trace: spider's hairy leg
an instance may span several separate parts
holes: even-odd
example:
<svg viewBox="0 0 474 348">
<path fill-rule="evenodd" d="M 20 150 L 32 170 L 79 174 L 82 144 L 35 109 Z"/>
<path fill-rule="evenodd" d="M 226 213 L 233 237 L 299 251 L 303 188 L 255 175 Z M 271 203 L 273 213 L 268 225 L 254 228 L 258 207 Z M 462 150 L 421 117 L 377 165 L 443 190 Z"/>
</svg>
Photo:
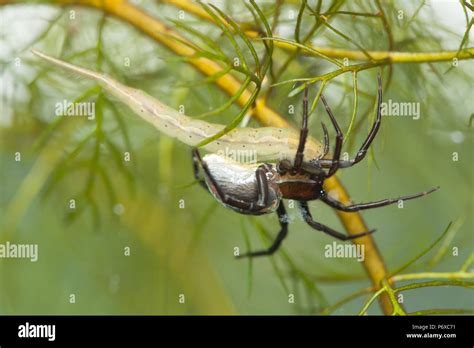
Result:
<svg viewBox="0 0 474 348">
<path fill-rule="evenodd" d="M 324 158 L 326 156 L 329 151 L 329 134 L 326 125 L 322 122 L 321 121 L 321 125 L 323 129 L 324 137 L 324 145 L 323 152 L 319 158 L 320 159 Z"/>
<path fill-rule="evenodd" d="M 340 155 L 341 153 L 343 141 L 343 134 L 341 129 L 329 106 L 326 101 L 324 95 L 321 95 L 321 99 L 334 127 L 336 131 L 336 142 L 333 156 L 332 160 L 332 164 L 326 176 L 328 178 L 335 174 L 339 166 Z"/>
<path fill-rule="evenodd" d="M 271 255 L 277 251 L 281 245 L 283 240 L 287 236 L 288 232 L 288 217 L 283 202 L 280 203 L 276 212 L 278 216 L 281 228 L 275 240 L 271 246 L 267 249 L 253 252 L 248 252 L 235 257 L 237 258 L 242 258 L 263 256 L 267 256 Z"/>
<path fill-rule="evenodd" d="M 308 225 L 317 230 L 325 233 L 333 237 L 343 241 L 351 240 L 357 238 L 373 233 L 375 229 L 369 231 L 356 234 L 352 235 L 346 235 L 340 232 L 336 231 L 329 227 L 314 221 L 312 216 L 309 210 L 308 203 L 305 201 L 298 201 L 303 218 Z"/>
<path fill-rule="evenodd" d="M 346 168 L 354 165 L 361 161 L 365 156 L 369 148 L 376 136 L 380 128 L 382 116 L 382 84 L 380 74 L 377 76 L 378 82 L 378 93 L 377 110 L 377 114 L 376 119 L 366 139 L 361 147 L 357 153 L 355 159 L 345 160 L 339 160 L 338 158 L 333 160 L 324 160 L 326 159 L 317 160 L 316 163 L 322 168 L 334 168 L 334 162 L 337 161 L 337 168 Z"/>
<path fill-rule="evenodd" d="M 328 154 L 329 150 L 329 134 L 326 126 L 324 122 L 321 122 L 321 127 L 322 125 L 324 139 L 323 142 L 323 152 L 316 158 L 309 160 L 309 162 L 318 166 L 318 161 L 319 161 L 325 157 Z"/>
<path fill-rule="evenodd" d="M 439 186 L 426 191 L 410 195 L 398 197 L 398 198 L 385 199 L 373 202 L 363 203 L 356 204 L 347 206 L 336 200 L 332 198 L 325 193 L 319 197 L 321 200 L 331 207 L 342 211 L 349 212 L 355 212 L 361 210 L 376 208 L 385 206 L 393 204 L 402 201 L 414 199 L 427 195 L 439 189 Z"/>
<path fill-rule="evenodd" d="M 256 205 L 257 207 L 262 208 L 268 206 L 269 202 L 269 195 L 268 180 L 266 175 L 266 171 L 263 164 L 257 168 L 257 169 L 255 173 L 256 174 L 258 193 L 258 199 Z"/>
<path fill-rule="evenodd" d="M 303 117 L 302 126 L 300 131 L 300 135 L 299 142 L 297 150 L 294 161 L 293 168 L 296 172 L 300 169 L 303 161 L 305 144 L 307 139 L 308 131 L 308 87 L 306 86 L 304 90 L 303 101 Z"/>
<path fill-rule="evenodd" d="M 208 188 L 206 184 L 204 179 L 200 177 L 199 173 L 200 157 L 200 156 L 196 149 L 193 149 L 191 153 L 192 154 L 193 166 L 193 170 L 194 176 L 198 183 L 207 191 L 208 191 Z"/>
</svg>

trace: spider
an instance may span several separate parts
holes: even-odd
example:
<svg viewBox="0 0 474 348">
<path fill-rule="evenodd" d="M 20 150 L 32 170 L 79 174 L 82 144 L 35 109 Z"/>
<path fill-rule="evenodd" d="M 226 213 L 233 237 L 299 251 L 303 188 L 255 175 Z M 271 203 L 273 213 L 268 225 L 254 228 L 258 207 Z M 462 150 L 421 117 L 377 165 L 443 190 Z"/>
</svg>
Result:
<svg viewBox="0 0 474 348">
<path fill-rule="evenodd" d="M 216 154 L 209 154 L 201 158 L 199 151 L 195 147 L 192 152 L 194 175 L 196 179 L 204 188 L 209 190 L 214 197 L 224 205 L 242 214 L 259 215 L 275 212 L 278 216 L 280 225 L 280 231 L 271 246 L 267 249 L 240 254 L 237 258 L 271 255 L 277 251 L 288 233 L 288 218 L 282 199 L 292 199 L 298 202 L 302 217 L 307 224 L 314 229 L 325 233 L 342 241 L 350 240 L 371 234 L 374 230 L 351 235 L 346 235 L 314 220 L 308 206 L 308 201 L 319 199 L 331 207 L 346 212 L 350 212 L 386 206 L 400 201 L 415 199 L 426 195 L 438 189 L 437 187 L 424 192 L 392 199 L 387 199 L 366 203 L 346 205 L 329 196 L 323 188 L 324 181 L 335 174 L 339 168 L 348 168 L 358 163 L 364 158 L 380 127 L 382 94 L 381 79 L 379 74 L 378 79 L 378 90 L 377 113 L 376 119 L 367 137 L 354 159 L 346 160 L 341 160 L 340 156 L 343 142 L 343 134 L 325 98 L 321 95 L 322 101 L 336 133 L 335 147 L 332 159 L 324 159 L 329 150 L 329 138 L 326 126 L 322 123 L 324 134 L 324 149 L 322 155 L 317 158 L 304 161 L 304 150 L 308 132 L 308 87 L 305 88 L 303 98 L 303 118 L 297 150 L 293 161 L 282 159 L 275 164 L 263 163 L 258 166 L 231 162 Z M 205 177 L 200 177 L 200 167 Z"/>
</svg>

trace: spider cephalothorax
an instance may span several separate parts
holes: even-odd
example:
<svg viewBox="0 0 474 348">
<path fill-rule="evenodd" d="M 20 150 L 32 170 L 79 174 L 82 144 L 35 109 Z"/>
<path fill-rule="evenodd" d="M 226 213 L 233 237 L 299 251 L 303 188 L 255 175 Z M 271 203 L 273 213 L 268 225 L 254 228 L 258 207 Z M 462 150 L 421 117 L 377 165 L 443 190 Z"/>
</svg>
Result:
<svg viewBox="0 0 474 348">
<path fill-rule="evenodd" d="M 326 126 L 322 123 L 324 134 L 324 152 L 317 158 L 304 158 L 304 150 L 308 133 L 308 89 L 304 89 L 303 106 L 303 119 L 298 146 L 294 160 L 283 159 L 274 164 L 264 163 L 257 166 L 232 162 L 215 154 L 207 155 L 202 159 L 197 149 L 193 149 L 194 172 L 196 179 L 226 206 L 240 213 L 246 214 L 259 215 L 276 211 L 281 227 L 280 231 L 276 239 L 268 249 L 244 254 L 238 257 L 249 257 L 273 254 L 280 246 L 288 231 L 288 220 L 282 198 L 298 201 L 302 216 L 305 222 L 313 228 L 323 232 L 341 240 L 347 240 L 357 238 L 371 233 L 376 230 L 367 231 L 348 236 L 313 220 L 307 202 L 319 199 L 333 208 L 347 212 L 351 212 L 384 206 L 404 200 L 409 200 L 423 196 L 436 190 L 436 188 L 424 192 L 402 197 L 352 205 L 347 206 L 331 197 L 324 190 L 323 185 L 325 180 L 334 175 L 339 168 L 347 168 L 361 161 L 365 156 L 380 127 L 382 94 L 381 79 L 378 75 L 378 96 L 377 117 L 367 137 L 354 159 L 348 160 L 340 160 L 343 141 L 343 134 L 323 95 L 321 99 L 329 116 L 336 133 L 336 141 L 332 158 L 326 158 L 329 148 L 329 139 Z M 204 178 L 199 177 L 199 167 L 203 168 Z"/>
</svg>

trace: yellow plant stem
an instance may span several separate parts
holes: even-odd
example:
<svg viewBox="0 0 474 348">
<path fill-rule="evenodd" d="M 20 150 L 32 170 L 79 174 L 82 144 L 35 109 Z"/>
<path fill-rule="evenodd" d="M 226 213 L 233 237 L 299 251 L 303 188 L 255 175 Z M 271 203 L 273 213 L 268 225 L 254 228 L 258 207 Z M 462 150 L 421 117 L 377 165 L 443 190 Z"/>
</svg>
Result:
<svg viewBox="0 0 474 348">
<path fill-rule="evenodd" d="M 375 289 L 380 289 L 382 280 L 386 279 L 388 273 L 381 254 L 377 247 L 373 238 L 371 235 L 369 235 L 352 240 L 354 244 L 364 245 L 365 254 L 364 267 L 370 278 Z M 369 230 L 360 213 L 349 213 L 336 210 L 337 215 L 349 234 L 355 234 Z M 351 204 L 350 198 L 342 183 L 334 176 L 325 181 L 324 188 L 327 193 L 338 197 L 339 201 L 346 205 Z M 386 293 L 382 293 L 380 297 L 381 306 L 385 314 L 388 315 L 392 313 L 392 306 L 389 298 Z"/>
</svg>

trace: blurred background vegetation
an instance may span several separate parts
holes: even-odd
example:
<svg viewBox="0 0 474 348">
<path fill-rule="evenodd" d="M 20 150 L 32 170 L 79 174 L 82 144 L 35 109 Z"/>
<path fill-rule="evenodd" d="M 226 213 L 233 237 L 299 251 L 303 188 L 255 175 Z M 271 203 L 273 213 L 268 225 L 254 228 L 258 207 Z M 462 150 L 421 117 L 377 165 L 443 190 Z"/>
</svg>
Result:
<svg viewBox="0 0 474 348">
<path fill-rule="evenodd" d="M 298 217 L 297 208 L 288 208 L 291 220 L 290 231 L 282 250 L 273 257 L 250 260 L 234 260 L 234 248 L 257 250 L 269 245 L 279 228 L 276 216 L 248 217 L 224 208 L 194 182 L 189 148 L 159 133 L 87 81 L 77 79 L 39 61 L 28 52 L 32 48 L 110 75 L 130 86 L 142 89 L 174 108 L 184 105 L 186 115 L 195 116 L 223 107 L 230 98 L 188 64 L 187 59 L 174 54 L 127 23 L 94 8 L 23 1 L 15 4 L 0 0 L 1 94 L 0 137 L 0 241 L 39 244 L 39 262 L 0 258 L 0 314 L 358 314 L 370 296 L 370 283 L 360 263 L 352 259 L 325 259 L 324 246 L 334 240 L 309 228 Z M 420 103 L 420 118 L 386 116 L 368 160 L 338 173 L 355 203 L 418 192 L 440 184 L 441 190 L 427 197 L 406 203 L 403 209 L 392 206 L 362 213 L 370 228 L 377 228 L 375 239 L 390 272 L 413 260 L 437 240 L 436 245 L 402 272 L 443 272 L 426 276 L 434 285 L 402 292 L 405 312 L 445 309 L 451 312 L 472 310 L 473 208 L 473 169 L 472 134 L 474 65 L 470 59 L 452 59 L 440 62 L 383 64 L 384 101 Z M 460 52 L 473 46 L 469 34 L 472 24 L 472 3 L 468 1 L 257 1 L 275 37 L 317 46 L 361 51 Z M 292 124 L 299 124 L 301 113 L 301 93 L 293 93 L 301 85 L 287 80 L 315 78 L 335 69 L 326 59 L 275 46 L 267 76 L 261 83 L 260 96 L 267 99 L 269 105 Z M 354 110 L 353 74 L 345 72 L 325 85 L 325 94 L 345 133 L 351 128 L 344 150 L 353 156 L 371 127 L 376 93 L 376 74 L 382 70 L 376 67 L 357 73 L 357 114 Z M 204 14 L 217 13 L 212 7 L 188 1 L 132 1 L 135 6 L 164 23 L 211 53 L 217 46 L 231 61 L 237 51 L 224 30 Z M 241 33 L 264 31 L 264 24 L 247 1 L 211 1 L 240 25 L 232 34 L 249 64 L 249 71 L 258 71 Z M 95 101 L 96 119 L 55 117 L 55 103 L 64 101 Z M 339 230 L 345 230 L 332 210 L 316 201 L 310 205 L 316 219 Z M 205 118 L 212 122 L 229 124 L 242 110 L 235 104 Z M 317 140 L 322 138 L 320 121 L 328 118 L 319 105 L 310 118 L 310 132 Z M 260 58 L 269 57 L 262 40 L 249 36 Z M 401 286 L 428 280 L 422 278 L 397 282 Z M 190 13 L 184 5 L 191 3 L 203 16 Z M 339 301 L 352 294 L 361 295 L 339 306 Z M 316 96 L 319 84 L 311 85 L 311 95 Z M 376 304 L 367 313 L 379 314 Z M 242 81 L 243 72 L 231 72 Z M 179 294 L 185 294 L 185 303 L 179 303 Z M 294 294 L 295 303 L 289 303 L 289 294 Z M 200 32 L 212 40 L 203 42 Z M 247 125 L 258 126 L 251 118 Z M 22 161 L 14 161 L 18 152 Z"/>
</svg>

